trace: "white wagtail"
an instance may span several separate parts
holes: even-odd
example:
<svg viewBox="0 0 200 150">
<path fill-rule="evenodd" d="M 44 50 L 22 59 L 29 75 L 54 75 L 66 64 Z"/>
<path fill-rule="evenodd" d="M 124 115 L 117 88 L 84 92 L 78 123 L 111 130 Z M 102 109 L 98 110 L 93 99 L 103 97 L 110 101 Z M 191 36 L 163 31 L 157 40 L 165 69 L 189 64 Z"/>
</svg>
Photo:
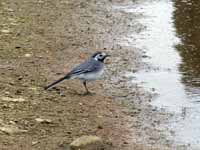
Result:
<svg viewBox="0 0 200 150">
<path fill-rule="evenodd" d="M 104 70 L 104 61 L 106 57 L 111 56 L 103 52 L 96 52 L 87 60 L 73 69 L 63 77 L 49 85 L 45 87 L 46 90 L 52 87 L 57 84 L 66 79 L 79 79 L 84 82 L 83 83 L 83 84 L 86 90 L 86 94 L 90 93 L 87 87 L 86 82 L 89 81 L 93 81 L 99 79 L 102 74 L 103 74 Z"/>
</svg>

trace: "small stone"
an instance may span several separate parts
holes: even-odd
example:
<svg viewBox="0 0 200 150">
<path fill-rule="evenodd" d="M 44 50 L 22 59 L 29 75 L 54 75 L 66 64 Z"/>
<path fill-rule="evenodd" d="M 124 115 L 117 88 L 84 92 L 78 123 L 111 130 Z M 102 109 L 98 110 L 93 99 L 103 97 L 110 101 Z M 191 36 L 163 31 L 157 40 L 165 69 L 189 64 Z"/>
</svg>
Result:
<svg viewBox="0 0 200 150">
<path fill-rule="evenodd" d="M 15 125 L 17 124 L 13 121 L 9 121 L 9 124 Z"/>
<path fill-rule="evenodd" d="M 32 144 L 32 146 L 38 144 L 36 143 L 40 143 L 37 141 L 33 141 Z"/>
<path fill-rule="evenodd" d="M 5 125 L 1 127 L 0 126 L 0 131 L 1 131 L 7 134 L 11 134 L 24 133 L 28 131 L 26 130 L 22 130 L 15 126 L 11 125 Z"/>
<path fill-rule="evenodd" d="M 40 123 L 52 123 L 52 120 L 48 119 L 36 118 L 35 120 Z"/>
<path fill-rule="evenodd" d="M 5 94 L 9 95 L 11 93 L 9 91 L 5 91 Z"/>
<path fill-rule="evenodd" d="M 43 56 L 41 54 L 40 56 L 36 56 L 39 58 L 43 58 Z"/>
<path fill-rule="evenodd" d="M 31 57 L 32 55 L 28 53 L 23 56 L 27 57 Z"/>
<path fill-rule="evenodd" d="M 20 97 L 21 98 L 17 98 L 5 97 L 1 97 L 0 99 L 4 101 L 17 102 L 22 102 L 26 101 L 24 98 Z"/>
<path fill-rule="evenodd" d="M 103 116 L 101 115 L 96 116 L 99 118 L 103 118 Z"/>
<path fill-rule="evenodd" d="M 74 150 L 82 148 L 85 148 L 91 145 L 101 145 L 102 143 L 102 139 L 100 137 L 96 136 L 88 135 L 90 136 L 82 136 L 74 140 L 70 145 L 70 147 Z"/>
<path fill-rule="evenodd" d="M 10 31 L 6 29 L 2 29 L 1 32 L 4 33 L 10 33 Z"/>
<path fill-rule="evenodd" d="M 59 93 L 61 97 L 65 97 L 66 95 L 63 93 Z"/>
</svg>

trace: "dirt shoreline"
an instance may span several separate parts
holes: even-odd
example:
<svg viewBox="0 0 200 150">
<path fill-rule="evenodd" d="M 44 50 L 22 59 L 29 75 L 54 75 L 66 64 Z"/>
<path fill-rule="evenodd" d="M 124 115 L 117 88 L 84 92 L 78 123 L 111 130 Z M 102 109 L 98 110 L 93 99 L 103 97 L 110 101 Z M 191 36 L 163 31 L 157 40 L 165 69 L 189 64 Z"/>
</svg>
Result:
<svg viewBox="0 0 200 150">
<path fill-rule="evenodd" d="M 37 1 L 15 0 L 2 0 L 0 4 L 0 24 L 1 28 L 0 37 L 0 52 L 0 79 L 1 85 L 0 87 L 1 99 L 7 98 L 8 101 L 1 100 L 0 119 L 0 126 L 7 127 L 14 126 L 20 132 L 14 133 L 10 133 L 0 132 L 0 148 L 3 150 L 22 149 L 47 150 L 63 149 L 76 138 L 85 135 L 96 135 L 102 137 L 105 142 L 105 149 L 112 150 L 138 150 L 155 149 L 162 150 L 174 148 L 174 143 L 166 139 L 163 131 L 157 128 L 158 124 L 165 121 L 170 115 L 153 109 L 149 104 L 153 96 L 151 93 L 147 93 L 137 85 L 129 84 L 130 79 L 125 75 L 127 71 L 134 72 L 142 65 L 141 60 L 144 54 L 136 48 L 124 45 L 127 41 L 122 40 L 131 32 L 136 34 L 145 28 L 145 27 L 133 20 L 142 16 L 127 13 L 113 9 L 113 5 L 133 5 L 137 2 L 128 1 L 97 1 L 93 0 L 89 1 L 70 1 L 62 0 L 58 1 L 42 0 Z M 57 79 L 70 70 L 72 66 L 81 62 L 88 57 L 94 52 L 99 50 L 106 51 L 112 55 L 112 59 L 108 60 L 106 74 L 104 80 L 89 84 L 89 88 L 97 94 L 89 96 L 83 96 L 84 89 L 79 81 L 67 81 L 50 91 L 44 91 L 42 87 L 53 80 Z M 51 121 L 41 123 L 37 122 L 37 118 L 49 119 Z M 13 98 L 21 98 L 22 101 L 13 102 Z"/>
</svg>

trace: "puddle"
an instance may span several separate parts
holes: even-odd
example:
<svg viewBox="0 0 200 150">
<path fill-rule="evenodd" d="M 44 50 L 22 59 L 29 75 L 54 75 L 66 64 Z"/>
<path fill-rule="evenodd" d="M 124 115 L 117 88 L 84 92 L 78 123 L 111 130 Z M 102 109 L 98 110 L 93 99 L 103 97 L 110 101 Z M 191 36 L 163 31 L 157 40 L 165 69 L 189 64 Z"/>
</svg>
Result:
<svg viewBox="0 0 200 150">
<path fill-rule="evenodd" d="M 137 8 L 129 6 L 117 8 L 129 13 L 141 13 L 145 16 L 138 21 L 147 27 L 145 28 L 147 29 L 135 36 L 135 45 L 146 52 L 147 57 L 142 60 L 151 66 L 149 67 L 143 68 L 135 74 L 133 76 L 135 77 L 133 81 L 139 83 L 147 90 L 158 93 L 158 96 L 153 100 L 152 105 L 158 108 L 163 108 L 175 114 L 175 116 L 167 126 L 171 129 L 175 131 L 175 141 L 189 145 L 194 149 L 200 149 L 200 109 L 199 111 L 200 103 L 200 51 L 197 49 L 200 48 L 199 38 L 200 20 L 199 16 L 200 10 L 200 3 L 192 0 L 188 1 L 158 0 L 153 1 L 144 1 L 137 5 Z"/>
<path fill-rule="evenodd" d="M 163 107 L 171 111 L 181 112 L 182 107 L 189 107 L 190 104 L 187 99 L 187 96 L 184 90 L 184 86 L 181 82 L 181 75 L 179 71 L 179 64 L 181 64 L 182 60 L 175 48 L 175 46 L 181 43 L 180 39 L 176 35 L 175 28 L 173 22 L 173 15 L 174 9 L 172 1 L 161 0 L 163 1 L 158 1 L 146 3 L 141 5 L 142 9 L 142 13 L 146 16 L 140 20 L 141 23 L 146 25 L 147 29 L 139 35 L 136 41 L 136 45 L 140 48 L 144 50 L 149 57 L 143 59 L 143 61 L 149 64 L 153 69 L 147 68 L 139 71 L 135 75 L 138 80 L 138 82 L 142 82 L 143 86 L 150 91 L 153 87 L 159 95 L 151 104 L 159 107 Z"/>
</svg>

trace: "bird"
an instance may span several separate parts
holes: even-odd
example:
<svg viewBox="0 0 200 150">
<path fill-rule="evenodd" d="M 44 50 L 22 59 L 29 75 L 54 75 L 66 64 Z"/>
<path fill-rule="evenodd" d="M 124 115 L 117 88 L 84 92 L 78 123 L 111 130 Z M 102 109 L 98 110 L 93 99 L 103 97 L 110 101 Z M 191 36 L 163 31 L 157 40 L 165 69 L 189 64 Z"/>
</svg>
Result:
<svg viewBox="0 0 200 150">
<path fill-rule="evenodd" d="M 61 78 L 43 88 L 46 90 L 47 90 L 53 87 L 59 83 L 65 80 L 74 79 L 78 79 L 82 81 L 85 89 L 86 90 L 85 94 L 87 94 L 92 93 L 88 90 L 87 86 L 87 82 L 90 81 L 94 81 L 100 78 L 102 75 L 104 71 L 105 63 L 104 65 L 104 60 L 108 57 L 110 57 L 110 55 L 103 52 L 97 51 L 99 52 L 95 52 L 89 59 L 85 61 L 81 64 L 77 66 L 69 72 L 64 76 Z"/>
</svg>

